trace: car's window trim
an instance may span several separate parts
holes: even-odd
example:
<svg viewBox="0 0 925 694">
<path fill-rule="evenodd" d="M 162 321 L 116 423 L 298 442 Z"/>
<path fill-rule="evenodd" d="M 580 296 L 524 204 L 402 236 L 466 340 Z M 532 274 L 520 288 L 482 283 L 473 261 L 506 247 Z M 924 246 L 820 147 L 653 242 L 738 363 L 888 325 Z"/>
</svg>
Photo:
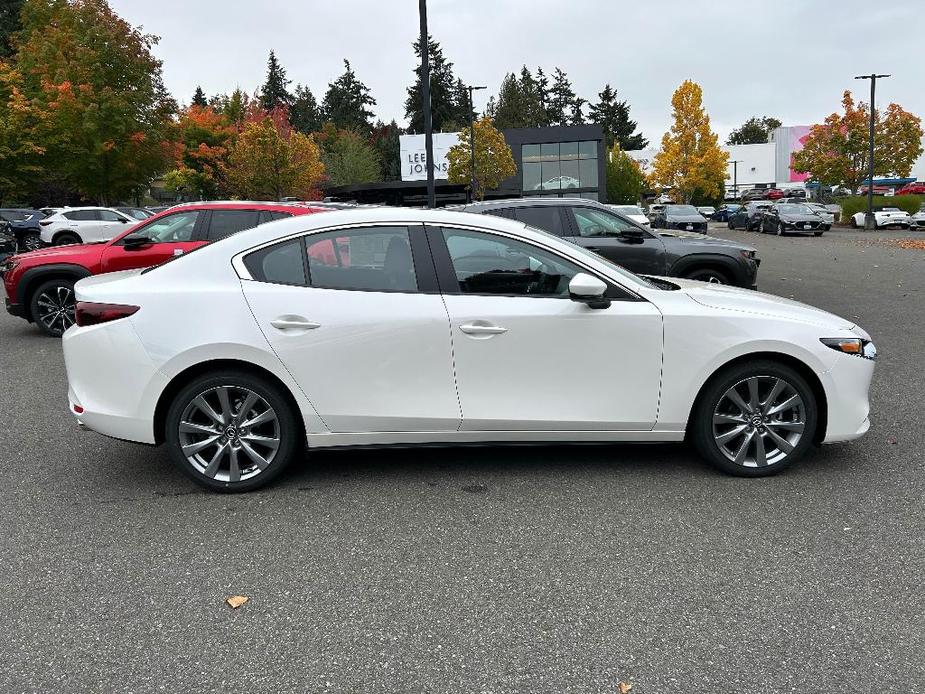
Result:
<svg viewBox="0 0 925 694">
<path fill-rule="evenodd" d="M 310 231 L 303 231 L 259 245 L 235 255 L 232 260 L 232 264 L 240 279 L 267 284 L 298 287 L 309 290 L 363 292 L 398 294 L 420 294 L 437 295 L 441 293 L 429 245 L 425 233 L 424 224 L 420 222 L 378 222 L 376 223 L 354 223 Z M 372 227 L 405 228 L 408 233 L 417 288 L 413 290 L 377 289 L 312 286 L 310 270 L 307 258 L 307 239 L 312 236 L 331 233 L 348 233 L 353 230 L 368 229 Z M 296 284 L 256 279 L 244 263 L 246 258 L 269 247 L 284 244 L 298 239 L 302 248 L 303 264 L 305 275 L 305 284 Z"/>
<path fill-rule="evenodd" d="M 428 240 L 442 293 L 446 295 L 540 299 L 570 300 L 570 296 L 548 295 L 534 295 L 498 293 L 463 292 L 460 288 L 450 254 L 442 232 L 445 228 L 497 236 L 535 247 L 555 256 L 572 265 L 579 267 L 581 271 L 599 279 L 607 284 L 609 293 L 614 290 L 622 296 L 607 296 L 613 301 L 648 301 L 637 293 L 571 257 L 565 256 L 556 249 L 494 229 L 487 229 L 455 224 L 446 224 L 434 225 L 426 225 Z"/>
</svg>

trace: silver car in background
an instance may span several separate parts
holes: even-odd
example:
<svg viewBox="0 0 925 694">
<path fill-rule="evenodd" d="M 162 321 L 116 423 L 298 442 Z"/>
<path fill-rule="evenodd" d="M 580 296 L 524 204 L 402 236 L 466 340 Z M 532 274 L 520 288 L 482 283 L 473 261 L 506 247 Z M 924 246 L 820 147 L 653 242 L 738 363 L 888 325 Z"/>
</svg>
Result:
<svg viewBox="0 0 925 694">
<path fill-rule="evenodd" d="M 649 226 L 650 222 L 649 218 L 639 205 L 609 205 L 607 206 L 636 223 L 642 225 Z"/>
</svg>

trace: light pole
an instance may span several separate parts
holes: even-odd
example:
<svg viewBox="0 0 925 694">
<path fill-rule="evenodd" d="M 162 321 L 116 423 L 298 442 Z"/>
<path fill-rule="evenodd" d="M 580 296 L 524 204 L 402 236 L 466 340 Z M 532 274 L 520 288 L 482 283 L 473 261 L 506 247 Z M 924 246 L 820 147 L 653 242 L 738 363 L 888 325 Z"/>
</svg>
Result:
<svg viewBox="0 0 925 694">
<path fill-rule="evenodd" d="M 857 76 L 853 79 L 859 79 L 870 80 L 871 84 L 869 112 L 870 110 L 869 137 L 868 187 L 867 194 L 868 201 L 865 219 L 865 230 L 871 231 L 876 229 L 876 223 L 873 211 L 873 199 L 874 156 L 875 114 L 875 96 L 876 82 L 878 78 L 887 78 L 891 76 L 887 74 L 873 74 Z"/>
<path fill-rule="evenodd" d="M 429 46 L 427 23 L 427 13 L 426 0 L 419 0 L 420 30 L 422 72 L 421 76 L 422 82 L 422 106 L 424 121 L 427 182 L 427 192 L 428 208 L 436 207 L 435 194 L 433 145 L 432 130 L 432 118 L 430 91 Z"/>
<path fill-rule="evenodd" d="M 470 140 L 471 159 L 470 178 L 470 197 L 473 202 L 476 196 L 476 188 L 477 184 L 476 177 L 476 160 L 475 149 L 474 116 L 473 93 L 476 90 L 488 89 L 484 86 L 472 86 L 468 86 L 469 100 L 469 118 Z"/>
<path fill-rule="evenodd" d="M 734 199 L 738 201 L 737 180 L 737 165 L 742 160 L 734 160 L 730 162 L 734 168 L 734 180 L 733 189 Z"/>
</svg>

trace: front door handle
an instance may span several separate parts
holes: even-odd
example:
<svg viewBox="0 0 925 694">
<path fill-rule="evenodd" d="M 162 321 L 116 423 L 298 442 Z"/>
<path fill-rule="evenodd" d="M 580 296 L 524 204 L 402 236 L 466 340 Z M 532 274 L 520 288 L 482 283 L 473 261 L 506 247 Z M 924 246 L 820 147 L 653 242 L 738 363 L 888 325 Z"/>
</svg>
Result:
<svg viewBox="0 0 925 694">
<path fill-rule="evenodd" d="M 463 332 L 470 335 L 490 335 L 501 334 L 507 332 L 507 328 L 491 324 L 484 321 L 476 321 L 474 322 L 460 325 L 459 329 Z"/>
<path fill-rule="evenodd" d="M 270 321 L 271 326 L 281 331 L 292 330 L 307 330 L 319 328 L 322 324 L 297 316 L 282 316 Z"/>
</svg>

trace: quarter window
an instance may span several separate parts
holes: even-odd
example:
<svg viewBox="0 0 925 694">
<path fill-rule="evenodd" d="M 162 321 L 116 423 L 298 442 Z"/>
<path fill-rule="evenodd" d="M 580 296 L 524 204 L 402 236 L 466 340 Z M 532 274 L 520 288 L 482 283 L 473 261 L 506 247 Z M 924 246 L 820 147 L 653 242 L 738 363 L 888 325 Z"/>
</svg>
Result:
<svg viewBox="0 0 925 694">
<path fill-rule="evenodd" d="M 572 277 L 582 271 L 579 267 L 554 254 L 529 244 L 501 236 L 462 230 L 444 229 L 443 233 L 461 293 L 547 297 L 569 297 L 568 286 Z"/>
<path fill-rule="evenodd" d="M 305 239 L 309 286 L 329 289 L 414 292 L 418 289 L 408 229 L 404 227 L 371 227 L 309 235 Z"/>
<path fill-rule="evenodd" d="M 256 280 L 271 283 L 305 285 L 306 279 L 303 258 L 303 247 L 301 238 L 274 245 L 250 254 L 245 258 L 244 263 L 251 275 Z"/>
</svg>

